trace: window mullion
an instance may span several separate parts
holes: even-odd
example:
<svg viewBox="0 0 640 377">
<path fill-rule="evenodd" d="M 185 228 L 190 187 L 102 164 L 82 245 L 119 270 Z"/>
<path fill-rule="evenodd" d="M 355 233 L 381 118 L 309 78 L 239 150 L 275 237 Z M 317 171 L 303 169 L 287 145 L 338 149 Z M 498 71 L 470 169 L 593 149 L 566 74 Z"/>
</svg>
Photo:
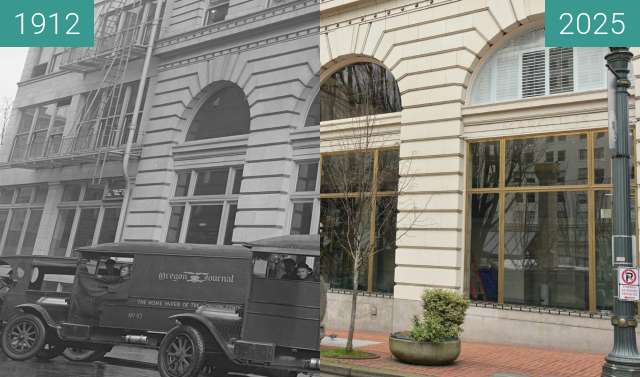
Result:
<svg viewBox="0 0 640 377">
<path fill-rule="evenodd" d="M 79 221 L 80 214 L 82 209 L 78 206 L 76 206 L 75 209 L 74 217 L 70 233 L 69 234 L 69 238 L 66 247 L 65 257 L 66 256 L 68 257 L 72 255 L 73 247 L 73 246 L 75 242 L 75 237 Z"/>
<path fill-rule="evenodd" d="M 97 217 L 93 238 L 91 244 L 91 245 L 95 245 L 98 244 L 99 236 L 101 231 L 103 219 L 104 217 L 105 208 L 102 204 L 99 208 L 98 219 Z"/>
<path fill-rule="evenodd" d="M 16 249 L 16 255 L 21 255 L 24 238 L 29 222 L 31 213 L 31 209 L 27 207 L 25 217 L 23 221 L 22 228 L 20 234 L 18 243 Z"/>
<path fill-rule="evenodd" d="M 186 234 L 188 230 L 188 226 L 190 221 L 191 211 L 191 204 L 188 202 L 184 204 L 184 209 L 183 218 L 180 230 L 180 234 L 179 236 L 178 243 L 185 243 L 186 238 Z"/>
<path fill-rule="evenodd" d="M 1 235 L 0 236 L 0 255 L 4 253 L 5 247 L 6 238 L 9 230 L 13 215 L 14 211 L 14 209 L 13 208 L 9 208 L 6 219 L 4 229 Z"/>
<path fill-rule="evenodd" d="M 218 235 L 217 244 L 220 245 L 224 244 L 224 240 L 226 233 L 226 229 L 228 220 L 229 208 L 229 203 L 230 202 L 226 201 L 223 204 L 223 208 L 221 213 L 221 217 L 218 231 Z"/>
</svg>

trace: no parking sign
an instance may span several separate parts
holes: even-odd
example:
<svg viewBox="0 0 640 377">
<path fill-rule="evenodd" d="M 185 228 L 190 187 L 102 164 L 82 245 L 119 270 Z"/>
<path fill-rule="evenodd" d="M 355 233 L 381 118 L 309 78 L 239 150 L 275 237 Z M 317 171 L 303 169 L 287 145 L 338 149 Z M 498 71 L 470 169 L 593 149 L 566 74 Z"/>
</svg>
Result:
<svg viewBox="0 0 640 377">
<path fill-rule="evenodd" d="M 640 301 L 640 293 L 639 270 L 638 268 L 631 268 L 623 267 L 618 269 L 617 278 L 619 290 L 618 291 L 618 296 L 620 300 L 629 301 Z"/>
</svg>

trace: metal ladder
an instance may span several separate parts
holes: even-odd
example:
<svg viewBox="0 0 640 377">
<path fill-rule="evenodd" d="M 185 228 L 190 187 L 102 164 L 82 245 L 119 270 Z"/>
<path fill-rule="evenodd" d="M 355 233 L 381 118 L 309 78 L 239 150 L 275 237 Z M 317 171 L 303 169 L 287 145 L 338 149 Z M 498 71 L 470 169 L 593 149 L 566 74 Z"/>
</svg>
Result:
<svg viewBox="0 0 640 377">
<path fill-rule="evenodd" d="M 99 88 L 90 93 L 83 111 L 77 120 L 75 130 L 76 146 L 82 133 L 82 127 L 90 127 L 88 150 L 97 152 L 91 183 L 101 183 L 105 166 L 113 147 L 118 147 L 119 141 L 114 135 L 119 134 L 118 125 L 125 127 L 124 119 L 120 119 L 120 107 L 127 106 L 122 99 L 125 83 L 125 77 L 136 39 L 136 27 L 140 33 L 140 24 L 143 13 L 143 0 L 112 0 L 103 7 L 98 18 L 100 23 L 96 29 L 98 38 L 106 38 L 113 36 L 113 45 L 105 56 L 105 63 L 102 70 L 103 78 Z M 130 19 L 127 15 L 134 15 Z M 87 123 L 94 120 L 94 124 Z"/>
</svg>

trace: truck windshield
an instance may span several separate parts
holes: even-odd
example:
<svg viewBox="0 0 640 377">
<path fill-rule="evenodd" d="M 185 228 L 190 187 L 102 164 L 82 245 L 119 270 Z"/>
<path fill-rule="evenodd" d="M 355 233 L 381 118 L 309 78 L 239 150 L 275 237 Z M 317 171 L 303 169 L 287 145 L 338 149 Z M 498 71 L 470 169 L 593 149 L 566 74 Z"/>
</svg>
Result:
<svg viewBox="0 0 640 377">
<path fill-rule="evenodd" d="M 278 253 L 256 253 L 253 260 L 253 276 L 275 280 L 283 280 L 320 281 L 320 275 L 318 257 Z"/>
</svg>

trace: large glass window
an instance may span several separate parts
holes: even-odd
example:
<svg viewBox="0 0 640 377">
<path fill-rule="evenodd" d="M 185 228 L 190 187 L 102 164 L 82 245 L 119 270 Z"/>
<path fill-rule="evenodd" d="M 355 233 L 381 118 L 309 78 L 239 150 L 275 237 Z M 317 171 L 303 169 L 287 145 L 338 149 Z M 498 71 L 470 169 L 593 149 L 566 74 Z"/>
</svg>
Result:
<svg viewBox="0 0 640 377">
<path fill-rule="evenodd" d="M 362 116 L 369 116 L 379 114 L 398 112 L 402 110 L 401 99 L 397 83 L 391 72 L 383 66 L 371 63 L 355 63 L 347 66 L 334 73 L 322 83 L 320 92 L 321 108 L 321 120 L 325 121 Z"/>
<path fill-rule="evenodd" d="M 190 126 L 186 139 L 186 141 L 224 137 L 249 133 L 250 129 L 250 109 L 245 94 L 242 89 L 235 85 L 231 85 L 223 88 L 212 94 L 199 109 Z"/>
<path fill-rule="evenodd" d="M 174 199 L 171 202 L 171 212 L 169 216 L 166 237 L 166 242 L 177 243 L 218 244 L 231 244 L 237 209 L 237 202 L 242 180 L 243 167 L 225 167 L 223 168 L 181 171 L 177 173 Z"/>
<path fill-rule="evenodd" d="M 70 97 L 57 102 L 45 105 L 40 105 L 22 109 L 17 133 L 15 137 L 11 154 L 10 161 L 18 161 L 29 160 L 57 154 L 59 151 L 62 135 L 66 122 L 66 113 L 70 103 Z"/>
<path fill-rule="evenodd" d="M 22 186 L 6 187 L 0 188 L 0 254 L 5 255 L 31 255 L 33 251 L 42 216 L 43 206 L 45 200 L 48 192 L 48 185 L 42 185 Z"/>
<path fill-rule="evenodd" d="M 469 294 L 471 299 L 476 300 L 582 310 L 611 309 L 614 276 L 611 266 L 611 213 L 610 156 L 608 151 L 606 131 L 596 130 L 557 135 L 506 138 L 495 140 L 470 143 L 468 212 L 470 217 L 467 244 L 469 256 Z M 596 283 L 595 290 L 591 290 L 589 283 L 591 277 Z M 595 229 L 595 237 L 590 237 L 590 229 Z"/>
<path fill-rule="evenodd" d="M 120 179 L 111 179 L 100 185 L 81 182 L 69 182 L 64 184 L 61 202 L 58 206 L 58 213 L 50 248 L 50 254 L 57 256 L 67 256 L 71 255 L 72 250 L 78 247 L 91 245 L 99 243 L 107 243 L 114 242 L 121 209 L 121 197 L 109 197 L 106 193 L 120 188 L 122 183 Z"/>
<path fill-rule="evenodd" d="M 472 85 L 470 104 L 482 104 L 572 92 L 584 91 L 605 88 L 606 72 L 604 57 L 609 52 L 607 48 L 545 48 L 544 29 L 538 29 L 522 33 L 509 41 L 490 56 L 480 69 Z"/>
<path fill-rule="evenodd" d="M 297 163 L 297 174 L 294 181 L 295 185 L 291 198 L 292 199 L 291 210 L 290 234 L 316 234 L 318 231 L 320 204 L 319 200 L 320 182 L 318 178 L 319 168 L 319 164 L 317 160 L 314 161 L 301 161 Z"/>
<path fill-rule="evenodd" d="M 321 263 L 332 288 L 352 289 L 353 259 L 345 246 L 345 239 L 359 238 L 372 250 L 360 269 L 358 289 L 392 294 L 394 283 L 397 201 L 399 162 L 399 151 L 395 149 L 382 149 L 363 152 L 355 152 L 323 155 L 321 162 L 322 177 L 321 198 L 322 198 L 320 220 L 322 227 L 322 254 Z M 358 223 L 357 228 L 347 224 Z M 361 200 L 363 196 L 356 193 L 364 193 L 365 200 Z M 375 201 L 369 200 L 373 196 Z"/>
<path fill-rule="evenodd" d="M 128 135 L 127 131 L 134 119 L 135 102 L 140 85 L 139 81 L 126 83 L 91 91 L 83 95 L 82 117 L 77 127 L 77 132 L 73 141 L 62 145 L 63 152 L 76 151 L 91 151 L 98 147 L 114 146 L 126 143 Z M 145 85 L 142 102 L 137 116 L 137 127 L 134 131 L 133 141 L 138 142 L 138 135 L 149 85 Z"/>
</svg>

